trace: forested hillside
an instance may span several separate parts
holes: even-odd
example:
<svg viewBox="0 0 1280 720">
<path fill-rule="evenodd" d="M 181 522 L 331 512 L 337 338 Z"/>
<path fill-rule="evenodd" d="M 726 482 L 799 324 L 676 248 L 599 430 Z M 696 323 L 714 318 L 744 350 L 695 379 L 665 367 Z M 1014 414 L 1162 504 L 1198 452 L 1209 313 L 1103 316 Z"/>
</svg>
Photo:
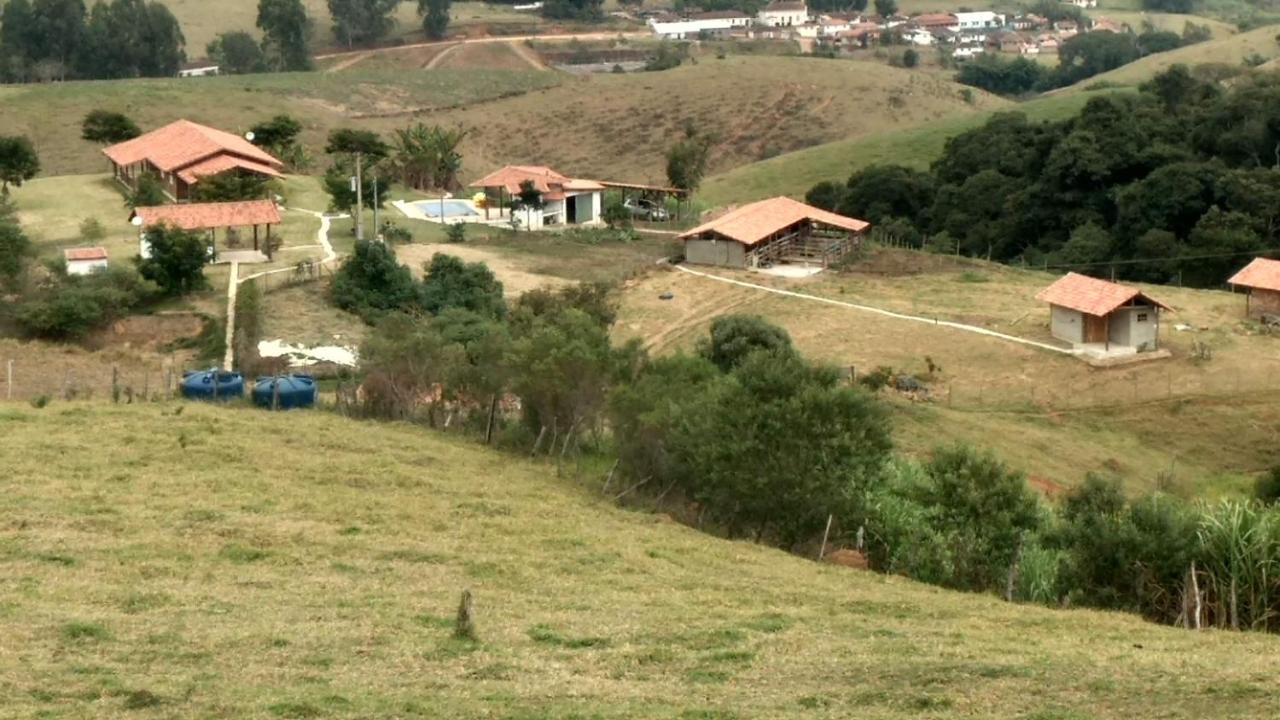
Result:
<svg viewBox="0 0 1280 720">
<path fill-rule="evenodd" d="M 1144 280 L 1209 286 L 1221 284 L 1241 258 L 1276 248 L 1280 188 L 1280 78 L 1269 74 L 1250 76 L 1228 90 L 1177 65 L 1144 85 L 1139 93 L 1093 96 L 1076 116 L 1064 121 L 1033 123 L 1020 113 L 1002 113 L 981 127 L 949 139 L 943 154 L 927 172 L 891 165 L 872 166 L 856 173 L 845 183 L 823 182 L 811 189 L 807 198 L 818 205 L 872 220 L 886 232 L 945 251 L 1014 262 L 1074 268 Z"/>
</svg>

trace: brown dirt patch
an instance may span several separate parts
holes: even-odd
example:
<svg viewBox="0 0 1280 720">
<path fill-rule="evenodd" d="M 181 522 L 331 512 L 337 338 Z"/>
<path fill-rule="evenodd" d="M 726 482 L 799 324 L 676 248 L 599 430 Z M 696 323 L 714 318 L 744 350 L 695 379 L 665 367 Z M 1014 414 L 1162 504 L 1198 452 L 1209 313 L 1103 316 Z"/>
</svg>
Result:
<svg viewBox="0 0 1280 720">
<path fill-rule="evenodd" d="M 94 334 L 86 344 L 92 349 L 102 349 L 111 348 L 153 351 L 178 340 L 193 337 L 199 334 L 203 327 L 203 320 L 199 315 L 192 313 L 168 313 L 155 315 L 133 316 L 118 321 Z"/>
<path fill-rule="evenodd" d="M 566 279 L 530 271 L 509 257 L 493 251 L 468 245 L 454 244 L 411 244 L 397 248 L 397 258 L 412 270 L 417 278 L 423 275 L 423 267 L 437 252 L 456 256 L 467 262 L 484 262 L 503 284 L 506 295 L 519 295 L 534 289 L 547 286 L 562 286 L 570 283 Z"/>
</svg>

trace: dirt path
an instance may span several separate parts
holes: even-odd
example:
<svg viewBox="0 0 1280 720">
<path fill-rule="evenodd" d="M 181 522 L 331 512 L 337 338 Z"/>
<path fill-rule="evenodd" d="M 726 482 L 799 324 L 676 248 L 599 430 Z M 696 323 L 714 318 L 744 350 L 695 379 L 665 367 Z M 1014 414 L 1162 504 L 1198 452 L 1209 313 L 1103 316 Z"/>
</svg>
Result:
<svg viewBox="0 0 1280 720">
<path fill-rule="evenodd" d="M 530 67 L 536 70 L 548 70 L 550 69 L 533 50 L 522 41 L 510 43 L 510 47 L 513 52 L 528 63 Z"/>
<path fill-rule="evenodd" d="M 424 70 L 430 70 L 436 68 L 443 60 L 463 46 L 463 43 L 458 43 L 447 48 L 434 56 L 423 67 Z"/>
<path fill-rule="evenodd" d="M 867 312 L 896 319 L 950 328 L 991 337 L 1010 342 L 1067 355 L 1073 354 L 1071 350 L 971 325 L 938 319 L 899 313 L 879 308 L 765 286 L 694 270 L 680 265 L 674 265 L 675 269 L 684 273 L 745 288 L 768 292 L 774 294 Z"/>
<path fill-rule="evenodd" d="M 438 41 L 409 44 L 383 48 L 345 51 L 316 55 L 314 60 L 325 60 L 334 58 L 397 52 L 427 47 L 483 43 L 513 43 L 531 40 L 552 41 L 564 41 L 576 39 L 581 41 L 594 40 L 611 40 L 617 38 L 642 38 L 653 37 L 647 32 L 614 33 L 604 32 L 591 32 L 589 33 L 571 33 L 515 36 L 501 36 Z"/>
<path fill-rule="evenodd" d="M 345 70 L 367 59 L 371 56 L 371 52 L 363 52 L 348 58 L 346 58 L 325 70 L 326 73 L 333 73 Z"/>
<path fill-rule="evenodd" d="M 227 303 L 225 329 L 225 352 L 222 369 L 231 371 L 234 360 L 234 340 L 237 291 L 239 283 L 238 278 L 238 262 L 232 261 L 230 265 L 227 295 Z"/>
</svg>

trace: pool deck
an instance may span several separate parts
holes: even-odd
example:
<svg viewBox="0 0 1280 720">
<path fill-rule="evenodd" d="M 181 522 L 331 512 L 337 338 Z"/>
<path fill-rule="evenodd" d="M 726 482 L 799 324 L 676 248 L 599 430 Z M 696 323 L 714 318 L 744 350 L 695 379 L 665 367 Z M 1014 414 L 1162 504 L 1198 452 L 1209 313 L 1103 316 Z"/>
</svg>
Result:
<svg viewBox="0 0 1280 720">
<path fill-rule="evenodd" d="M 491 211 L 492 218 L 486 220 L 483 211 L 475 207 L 470 201 L 456 198 L 443 198 L 447 204 L 464 204 L 472 208 L 476 215 L 455 215 L 442 218 L 425 213 L 418 207 L 418 203 L 433 202 L 433 200 L 422 200 L 410 202 L 404 201 L 394 201 L 390 204 L 407 218 L 440 224 L 469 223 L 493 225 L 506 225 L 509 221 L 507 216 Z"/>
</svg>

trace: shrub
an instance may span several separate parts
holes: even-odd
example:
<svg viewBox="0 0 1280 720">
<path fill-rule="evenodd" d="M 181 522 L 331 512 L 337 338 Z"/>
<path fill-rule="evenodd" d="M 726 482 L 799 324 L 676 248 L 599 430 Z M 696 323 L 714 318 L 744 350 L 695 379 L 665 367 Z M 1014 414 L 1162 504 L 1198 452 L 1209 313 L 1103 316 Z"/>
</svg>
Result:
<svg viewBox="0 0 1280 720">
<path fill-rule="evenodd" d="M 466 223 L 458 222 L 446 225 L 446 234 L 448 242 L 458 244 L 466 242 Z"/>
<path fill-rule="evenodd" d="M 155 225 L 146 231 L 144 239 L 149 248 L 149 258 L 138 260 L 138 270 L 143 277 L 155 283 L 163 293 L 173 296 L 181 295 L 208 287 L 203 272 L 204 266 L 210 260 L 208 240 L 200 233 L 187 231 L 167 225 Z"/>
<path fill-rule="evenodd" d="M 1254 487 L 1254 497 L 1265 504 L 1275 504 L 1280 502 L 1280 466 L 1276 466 L 1258 478 Z"/>
<path fill-rule="evenodd" d="M 926 508 L 932 525 L 936 530 L 953 538 L 954 574 L 942 584 L 955 588 L 980 591 L 1003 589 L 1010 571 L 1027 536 L 1038 529 L 1041 522 L 1036 500 L 1027 486 L 1023 475 L 1008 468 L 991 454 L 963 446 L 935 450 L 933 459 L 925 466 L 926 482 L 913 489 L 914 499 Z"/>
<path fill-rule="evenodd" d="M 13 281 L 22 273 L 27 260 L 33 253 L 32 245 L 29 239 L 17 222 L 9 220 L 7 216 L 0 214 L 0 280 Z"/>
<path fill-rule="evenodd" d="M 893 368 L 888 366 L 878 366 L 872 371 L 858 378 L 858 383 L 872 392 L 876 392 L 891 384 L 895 376 Z"/>
<path fill-rule="evenodd" d="M 85 218 L 81 223 L 79 227 L 79 235 L 82 240 L 90 242 L 102 241 L 106 236 L 106 230 L 102 223 L 96 218 Z"/>
<path fill-rule="evenodd" d="M 29 335 L 48 339 L 65 340 L 82 339 L 92 331 L 126 314 L 133 309 L 155 297 L 159 293 L 155 284 L 145 281 L 131 270 L 113 267 L 87 276 L 58 276 L 16 305 L 15 317 L 20 327 Z"/>
<path fill-rule="evenodd" d="M 385 221 L 381 229 L 381 234 L 384 241 L 388 243 L 411 243 L 414 239 L 412 232 L 406 228 L 397 225 L 389 221 Z M 452 232 L 452 226 L 450 226 L 450 232 Z"/>
<path fill-rule="evenodd" d="M 754 352 L 763 351 L 794 353 L 789 333 L 758 316 L 744 315 L 726 315 L 716 318 L 712 323 L 709 338 L 704 338 L 699 344 L 699 353 L 727 373 Z"/>
<path fill-rule="evenodd" d="M 484 262 L 467 263 L 455 256 L 437 253 L 425 267 L 426 275 L 422 283 L 420 305 L 423 310 L 434 315 L 448 308 L 463 308 L 490 318 L 502 318 L 507 314 L 502 285 Z"/>
<path fill-rule="evenodd" d="M 341 309 L 358 314 L 368 322 L 388 310 L 406 310 L 416 305 L 418 298 L 418 290 L 410 271 L 398 262 L 391 247 L 381 243 L 365 241 L 356 243 L 353 254 L 344 261 L 334 276 L 330 289 L 330 300 Z"/>
<path fill-rule="evenodd" d="M 630 210 L 625 206 L 624 202 L 620 196 L 611 196 L 606 203 L 601 217 L 610 229 L 629 228 L 632 226 L 632 219 Z"/>
</svg>

